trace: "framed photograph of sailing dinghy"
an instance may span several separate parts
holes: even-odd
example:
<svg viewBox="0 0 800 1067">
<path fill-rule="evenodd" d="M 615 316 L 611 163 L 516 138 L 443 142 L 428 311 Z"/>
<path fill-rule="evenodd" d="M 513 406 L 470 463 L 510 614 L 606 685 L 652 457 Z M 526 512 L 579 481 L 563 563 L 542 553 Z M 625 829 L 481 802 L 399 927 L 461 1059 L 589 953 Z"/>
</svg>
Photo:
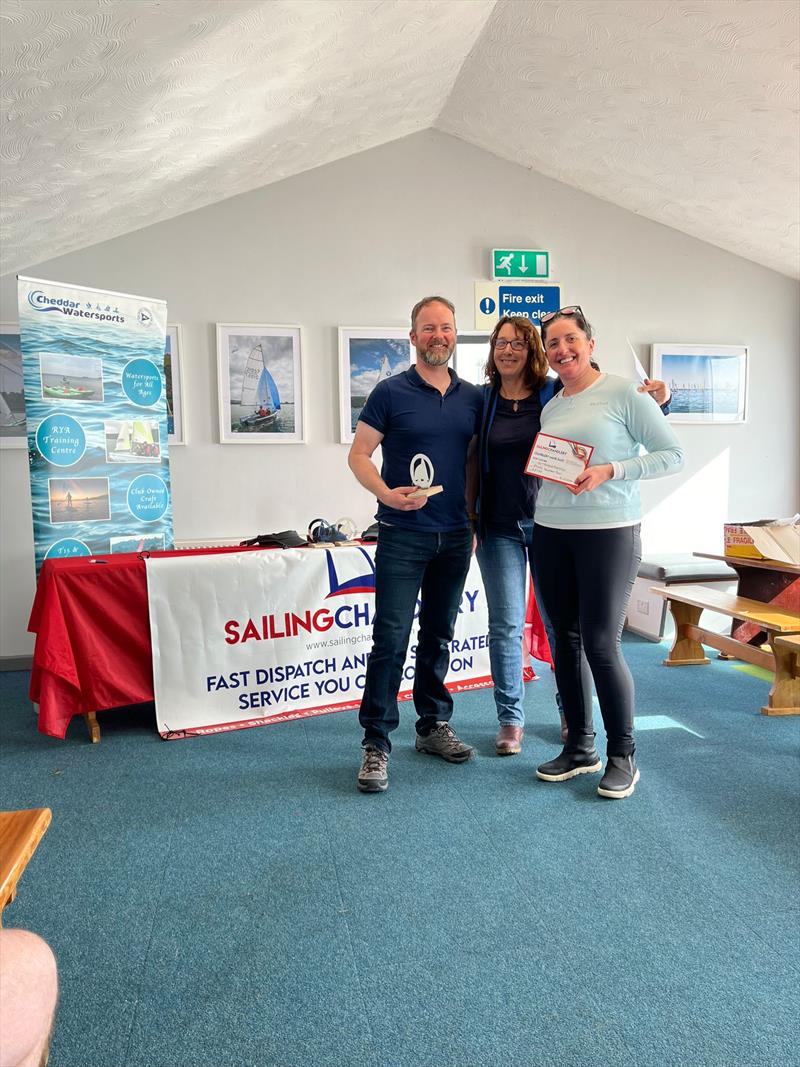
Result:
<svg viewBox="0 0 800 1067">
<path fill-rule="evenodd" d="M 357 421 L 371 391 L 379 381 L 408 369 L 411 364 L 412 349 L 408 329 L 403 327 L 339 327 L 340 440 L 343 444 L 353 442 Z"/>
<path fill-rule="evenodd" d="M 180 325 L 168 325 L 166 331 L 164 365 L 167 406 L 168 439 L 169 445 L 187 444 L 182 370 L 182 331 Z"/>
<path fill-rule="evenodd" d="M 305 443 L 301 351 L 301 330 L 300 326 L 218 323 L 216 327 L 217 342 L 220 443 L 243 444 L 274 444 Z"/>
<path fill-rule="evenodd" d="M 669 421 L 679 423 L 745 423 L 746 411 L 748 368 L 748 346 L 723 345 L 652 344 L 650 378 L 666 381 L 671 391 Z"/>
<path fill-rule="evenodd" d="M 22 361 L 19 325 L 3 323 L 0 326 L 0 449 L 27 449 L 28 445 L 23 383 Z"/>
</svg>

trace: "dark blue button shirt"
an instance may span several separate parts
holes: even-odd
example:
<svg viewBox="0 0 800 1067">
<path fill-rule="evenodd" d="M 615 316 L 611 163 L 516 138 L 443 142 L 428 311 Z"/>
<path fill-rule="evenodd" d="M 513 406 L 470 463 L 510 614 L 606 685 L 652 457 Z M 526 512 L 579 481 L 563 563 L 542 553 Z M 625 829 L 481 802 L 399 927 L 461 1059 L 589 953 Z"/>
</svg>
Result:
<svg viewBox="0 0 800 1067">
<path fill-rule="evenodd" d="M 480 390 L 472 384 L 462 380 L 449 368 L 451 383 L 444 395 L 426 382 L 413 367 L 378 383 L 369 396 L 359 419 L 383 435 L 381 476 L 389 488 L 411 485 L 410 463 L 415 455 L 422 452 L 430 459 L 434 469 L 433 485 L 443 485 L 445 491 L 430 498 L 426 506 L 416 511 L 403 512 L 378 503 L 377 520 L 396 526 L 427 532 L 447 532 L 468 526 L 465 498 L 467 449 L 470 441 L 479 429 L 482 402 Z"/>
</svg>

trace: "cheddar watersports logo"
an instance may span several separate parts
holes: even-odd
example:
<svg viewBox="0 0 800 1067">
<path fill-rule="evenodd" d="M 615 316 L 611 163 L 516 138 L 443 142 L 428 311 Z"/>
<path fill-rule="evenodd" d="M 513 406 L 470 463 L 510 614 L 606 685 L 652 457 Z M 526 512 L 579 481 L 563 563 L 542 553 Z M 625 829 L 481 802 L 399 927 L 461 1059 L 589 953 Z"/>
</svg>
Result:
<svg viewBox="0 0 800 1067">
<path fill-rule="evenodd" d="M 73 317 L 113 323 L 124 323 L 125 319 L 116 308 L 106 305 L 88 303 L 84 304 L 66 297 L 51 297 L 41 290 L 33 290 L 28 295 L 27 299 L 30 306 L 37 312 L 54 312 Z"/>
</svg>

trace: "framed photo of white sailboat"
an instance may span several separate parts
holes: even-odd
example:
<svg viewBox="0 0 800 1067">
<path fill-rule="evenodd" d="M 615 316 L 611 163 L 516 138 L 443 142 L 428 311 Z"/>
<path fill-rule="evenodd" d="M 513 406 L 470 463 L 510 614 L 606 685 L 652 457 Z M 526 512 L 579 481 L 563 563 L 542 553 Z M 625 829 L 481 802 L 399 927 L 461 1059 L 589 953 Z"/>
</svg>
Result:
<svg viewBox="0 0 800 1067">
<path fill-rule="evenodd" d="M 408 329 L 400 327 L 380 328 L 340 327 L 338 331 L 339 339 L 340 421 L 340 439 L 342 443 L 352 443 L 358 419 L 369 395 L 378 382 L 408 369 L 411 364 L 412 349 Z"/>
<path fill-rule="evenodd" d="M 220 442 L 236 444 L 272 444 L 305 443 L 304 429 L 301 352 L 301 331 L 299 326 L 217 323 L 217 343 Z"/>
<path fill-rule="evenodd" d="M 168 440 L 170 445 L 183 444 L 187 442 L 182 371 L 182 333 L 180 325 L 168 325 L 166 331 L 164 364 L 167 406 Z"/>
<path fill-rule="evenodd" d="M 22 361 L 19 326 L 12 324 L 0 324 L 0 449 L 27 449 L 28 445 L 23 383 Z"/>
</svg>

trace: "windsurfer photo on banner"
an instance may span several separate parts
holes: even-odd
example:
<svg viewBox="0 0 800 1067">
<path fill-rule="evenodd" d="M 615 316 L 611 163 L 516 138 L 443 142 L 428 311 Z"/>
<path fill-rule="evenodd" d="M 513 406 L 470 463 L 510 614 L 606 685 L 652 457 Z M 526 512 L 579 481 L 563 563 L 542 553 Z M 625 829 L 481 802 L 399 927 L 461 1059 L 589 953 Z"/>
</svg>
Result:
<svg viewBox="0 0 800 1067">
<path fill-rule="evenodd" d="M 218 324 L 218 353 L 220 380 L 221 441 L 264 435 L 280 435 L 285 439 L 302 440 L 299 359 L 299 328 L 281 327 L 251 327 L 252 333 L 243 332 L 246 328 Z"/>
</svg>

